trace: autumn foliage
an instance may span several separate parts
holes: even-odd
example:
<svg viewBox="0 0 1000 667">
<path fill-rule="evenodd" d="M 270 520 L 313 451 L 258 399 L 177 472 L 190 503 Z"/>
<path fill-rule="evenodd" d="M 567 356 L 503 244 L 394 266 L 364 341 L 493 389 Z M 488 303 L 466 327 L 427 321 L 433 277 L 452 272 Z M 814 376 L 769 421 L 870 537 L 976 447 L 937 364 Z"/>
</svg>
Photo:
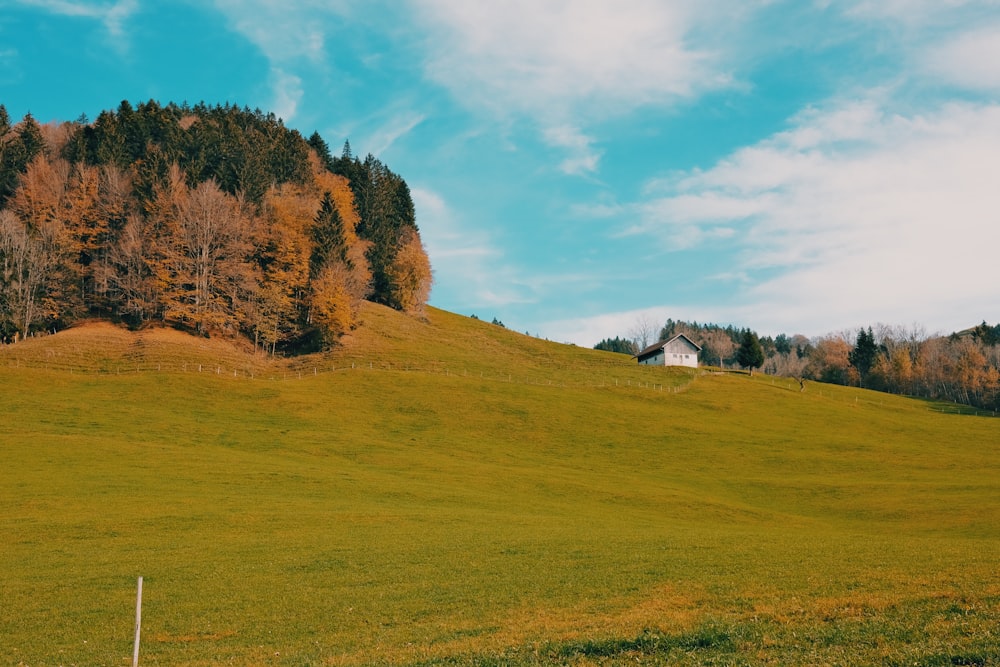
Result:
<svg viewBox="0 0 1000 667">
<path fill-rule="evenodd" d="M 0 105 L 0 340 L 13 341 L 43 329 L 60 329 L 83 317 L 104 316 L 138 327 L 157 321 L 205 335 L 245 336 L 263 349 L 296 351 L 328 345 L 356 325 L 359 302 L 367 299 L 413 313 L 427 301 L 432 276 L 405 181 L 372 156 L 360 161 L 346 151 L 335 159 L 317 133 L 307 141 L 272 115 L 233 107 L 159 105 L 152 101 L 134 107 L 124 101 L 115 112 L 103 111 L 97 120 L 39 126 L 29 115 L 14 126 Z"/>
</svg>

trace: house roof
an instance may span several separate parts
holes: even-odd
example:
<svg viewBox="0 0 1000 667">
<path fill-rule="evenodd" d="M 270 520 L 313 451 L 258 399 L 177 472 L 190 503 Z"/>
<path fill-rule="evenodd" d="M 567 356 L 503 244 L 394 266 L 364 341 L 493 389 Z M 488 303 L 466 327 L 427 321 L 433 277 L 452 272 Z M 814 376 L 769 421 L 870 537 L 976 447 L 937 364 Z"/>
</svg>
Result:
<svg viewBox="0 0 1000 667">
<path fill-rule="evenodd" d="M 679 339 L 682 339 L 686 341 L 698 351 L 703 349 L 684 334 L 679 334 L 670 339 L 658 342 L 646 348 L 636 355 L 634 357 L 639 358 L 649 356 L 664 348 L 671 343 Z"/>
</svg>

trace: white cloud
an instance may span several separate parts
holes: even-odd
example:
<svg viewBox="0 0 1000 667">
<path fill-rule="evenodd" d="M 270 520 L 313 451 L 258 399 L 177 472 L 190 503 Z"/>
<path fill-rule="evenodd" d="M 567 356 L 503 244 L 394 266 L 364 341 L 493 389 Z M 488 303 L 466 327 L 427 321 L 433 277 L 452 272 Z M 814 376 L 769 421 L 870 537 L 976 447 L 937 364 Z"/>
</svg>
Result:
<svg viewBox="0 0 1000 667">
<path fill-rule="evenodd" d="M 542 141 L 559 152 L 558 169 L 571 176 L 592 176 L 598 172 L 602 153 L 582 127 L 609 116 L 629 113 L 642 106 L 675 104 L 733 84 L 719 53 L 708 47 L 695 47 L 690 34 L 715 16 L 715 2 L 640 0 L 613 4 L 603 0 L 512 0 L 496 3 L 455 0 L 411 0 L 418 24 L 425 30 L 425 73 L 428 78 L 446 88 L 459 103 L 505 122 L 525 118 L 539 124 Z"/>
<path fill-rule="evenodd" d="M 104 23 L 110 35 L 114 37 L 124 37 L 124 23 L 138 8 L 138 0 L 121 0 L 112 5 L 103 17 Z"/>
<path fill-rule="evenodd" d="M 629 110 L 640 105 L 691 97 L 700 91 L 729 84 L 729 77 L 717 68 L 713 54 L 692 48 L 685 40 L 695 18 L 694 3 L 641 0 L 618 4 L 597 0 L 513 0 L 502 3 L 482 3 L 459 0 L 413 0 L 430 33 L 427 70 L 430 77 L 450 89 L 460 102 L 505 113 L 511 109 L 543 117 L 562 119 L 570 108 L 580 111 L 581 102 L 590 104 L 590 115 L 611 109 Z"/>
<path fill-rule="evenodd" d="M 975 29 L 965 33 L 958 34 L 930 50 L 923 59 L 923 66 L 925 70 L 950 82 L 975 90 L 1000 92 L 1000 22 L 992 25 Z"/>
<path fill-rule="evenodd" d="M 350 0 L 302 0 L 292 3 L 281 0 L 214 0 L 214 7 L 229 20 L 234 30 L 259 49 L 270 63 L 272 92 L 277 114 L 286 121 L 293 119 L 305 92 L 300 74 L 304 65 L 323 67 L 327 57 L 325 41 L 330 17 L 344 14 L 349 8 Z"/>
<path fill-rule="evenodd" d="M 425 115 L 410 111 L 403 111 L 393 116 L 386 122 L 367 140 L 366 145 L 371 146 L 369 152 L 377 156 L 383 155 L 396 141 L 410 132 L 425 120 Z"/>
<path fill-rule="evenodd" d="M 656 183 L 653 192 L 673 191 L 629 207 L 643 217 L 640 232 L 654 235 L 670 246 L 690 247 L 719 229 L 731 229 L 742 250 L 733 272 L 749 275 L 755 282 L 742 294 L 759 326 L 785 332 L 813 326 L 813 332 L 880 321 L 922 321 L 932 328 L 959 328 L 987 316 L 1000 300 L 1000 287 L 995 278 L 995 253 L 1000 244 L 1000 226 L 996 222 L 1000 194 L 994 179 L 1000 163 L 1000 105 L 949 104 L 924 115 L 904 116 L 877 110 L 869 101 L 842 104 L 827 110 L 812 109 L 796 118 L 794 127 L 752 147 L 737 151 L 711 169 Z"/>
<path fill-rule="evenodd" d="M 0 49 L 0 83 L 9 84 L 19 80 L 22 76 L 19 63 L 19 54 L 17 50 L 12 48 Z"/>
<path fill-rule="evenodd" d="M 275 98 L 271 106 L 275 115 L 287 122 L 295 116 L 303 94 L 302 80 L 297 76 L 275 67 L 271 71 L 271 80 Z"/>
<path fill-rule="evenodd" d="M 660 327 L 670 318 L 701 322 L 728 323 L 724 318 L 733 312 L 707 307 L 697 307 L 662 304 L 652 307 L 605 313 L 593 316 L 549 321 L 541 325 L 539 333 L 542 337 L 558 342 L 566 342 L 585 347 L 592 347 L 600 341 L 610 338 L 621 337 L 626 338 L 642 324 L 652 325 L 655 330 L 650 332 L 653 339 L 658 336 Z"/>
<path fill-rule="evenodd" d="M 842 6 L 847 15 L 862 18 L 890 19 L 910 24 L 928 23 L 940 20 L 942 16 L 961 10 L 980 10 L 1000 6 L 998 0 L 830 0 L 831 4 Z"/>
<path fill-rule="evenodd" d="M 214 0 L 215 7 L 231 21 L 234 29 L 259 48 L 271 62 L 279 64 L 301 59 L 317 63 L 322 62 L 325 56 L 325 23 L 322 19 L 331 14 L 339 14 L 345 11 L 345 2 L 319 2 L 315 0 L 302 0 L 292 3 L 281 0 Z"/>
<path fill-rule="evenodd" d="M 109 2 L 93 2 L 62 0 L 20 0 L 21 4 L 38 7 L 58 15 L 101 20 L 110 37 L 116 40 L 115 44 L 121 49 L 125 46 L 120 40 L 125 37 L 124 24 L 139 8 L 138 0 L 120 0 Z"/>
<path fill-rule="evenodd" d="M 584 175 L 596 172 L 602 152 L 593 147 L 594 140 L 573 126 L 561 125 L 548 128 L 543 133 L 544 139 L 548 145 L 566 150 L 570 155 L 560 164 L 560 170 L 569 175 Z"/>
<path fill-rule="evenodd" d="M 456 214 L 441 195 L 429 189 L 421 187 L 411 187 L 411 193 L 422 238 L 436 275 L 448 275 L 447 284 L 459 293 L 450 296 L 449 301 L 464 304 L 490 306 L 520 301 L 519 297 L 510 293 L 510 287 L 501 287 L 501 293 L 497 288 L 506 284 L 499 276 L 505 272 L 498 265 L 502 256 L 485 233 L 469 229 L 456 219 Z"/>
</svg>

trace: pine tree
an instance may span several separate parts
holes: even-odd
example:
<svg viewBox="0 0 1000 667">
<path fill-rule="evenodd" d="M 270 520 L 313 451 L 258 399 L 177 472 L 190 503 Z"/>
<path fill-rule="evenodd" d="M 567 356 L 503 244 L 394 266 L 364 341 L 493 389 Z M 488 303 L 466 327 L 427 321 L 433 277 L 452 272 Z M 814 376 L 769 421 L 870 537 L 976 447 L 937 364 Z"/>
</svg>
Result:
<svg viewBox="0 0 1000 667">
<path fill-rule="evenodd" d="M 343 223 L 330 192 L 325 192 L 312 231 L 313 247 L 310 258 L 310 276 L 314 278 L 319 275 L 322 270 L 332 262 L 345 260 L 347 249 Z"/>
<path fill-rule="evenodd" d="M 39 126 L 29 112 L 16 127 L 11 128 L 5 108 L 0 118 L 0 131 L 6 126 L 6 132 L 0 132 L 0 207 L 4 204 L 17 188 L 20 175 L 25 172 L 36 156 L 43 152 L 45 143 Z"/>
<path fill-rule="evenodd" d="M 753 370 L 763 365 L 764 359 L 764 355 L 762 347 L 757 336 L 753 331 L 746 329 L 743 334 L 740 347 L 737 353 L 737 362 L 743 367 L 749 368 L 751 376 L 753 374 Z"/>
<path fill-rule="evenodd" d="M 862 329 L 859 331 L 854 349 L 849 352 L 848 358 L 851 365 L 857 370 L 861 384 L 864 385 L 867 380 L 869 372 L 874 365 L 879 351 L 871 327 L 866 330 Z"/>
<path fill-rule="evenodd" d="M 17 180 L 17 172 L 12 162 L 8 147 L 11 141 L 11 128 L 10 119 L 6 107 L 0 103 L 0 207 L 15 189 Z"/>
<path fill-rule="evenodd" d="M 311 148 L 315 151 L 323 167 L 328 170 L 332 171 L 333 167 L 333 159 L 328 144 L 317 131 L 310 136 L 307 142 Z"/>
</svg>

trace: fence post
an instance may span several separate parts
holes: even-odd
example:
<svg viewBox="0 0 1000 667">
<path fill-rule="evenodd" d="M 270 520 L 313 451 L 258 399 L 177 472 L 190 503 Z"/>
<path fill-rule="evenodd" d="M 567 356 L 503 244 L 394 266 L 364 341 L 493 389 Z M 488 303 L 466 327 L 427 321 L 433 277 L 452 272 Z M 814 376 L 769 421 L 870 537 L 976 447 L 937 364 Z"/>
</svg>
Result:
<svg viewBox="0 0 1000 667">
<path fill-rule="evenodd" d="M 143 584 L 143 576 L 138 577 L 137 591 L 136 614 L 132 667 L 138 667 L 138 660 L 140 641 L 141 619 L 142 588 Z"/>
</svg>

